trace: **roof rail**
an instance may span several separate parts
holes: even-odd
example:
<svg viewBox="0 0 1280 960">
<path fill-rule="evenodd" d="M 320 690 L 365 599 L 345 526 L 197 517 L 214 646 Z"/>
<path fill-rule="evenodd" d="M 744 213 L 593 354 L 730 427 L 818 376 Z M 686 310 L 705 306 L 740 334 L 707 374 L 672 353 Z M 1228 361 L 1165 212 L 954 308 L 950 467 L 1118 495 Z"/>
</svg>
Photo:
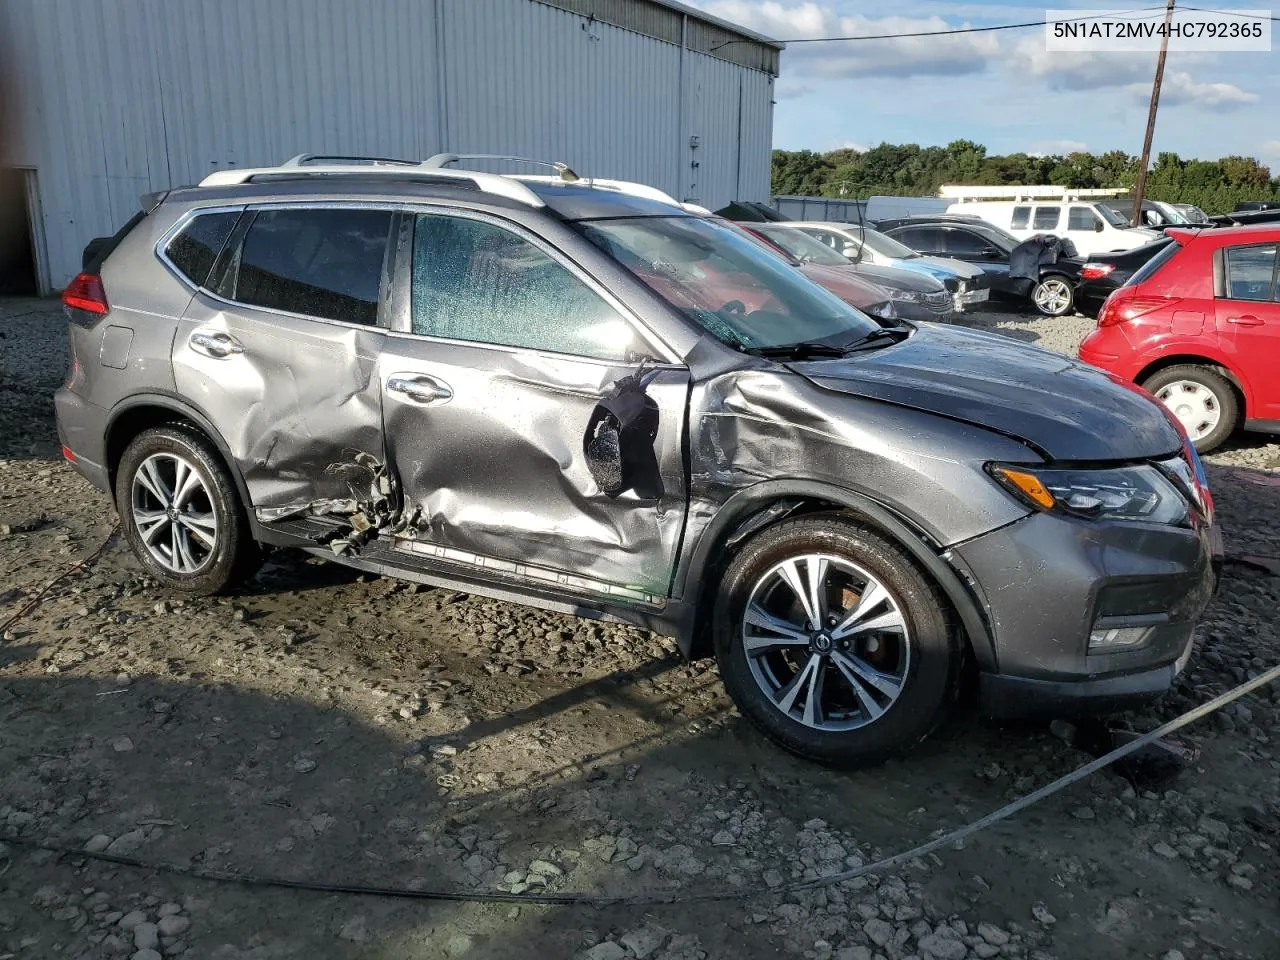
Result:
<svg viewBox="0 0 1280 960">
<path fill-rule="evenodd" d="M 459 154 L 441 153 L 433 156 L 422 162 L 423 166 L 435 168 L 444 168 L 461 160 L 476 160 L 518 162 L 550 167 L 558 171 L 561 179 L 571 183 L 580 179 L 577 174 L 564 163 L 557 161 L 547 161 L 523 157 L 487 154 Z"/>
<path fill-rule="evenodd" d="M 681 208 L 682 204 L 669 194 L 657 188 L 635 182 L 588 177 L 568 182 L 584 188 L 599 188 L 644 198 Z M 529 175 L 512 175 L 513 179 L 526 182 L 564 183 L 552 177 Z"/>
<path fill-rule="evenodd" d="M 301 176 L 384 176 L 391 179 L 450 180 L 470 181 L 478 190 L 539 208 L 546 206 L 542 200 L 524 184 L 511 177 L 479 172 L 455 170 L 429 166 L 425 163 L 393 162 L 361 165 L 345 164 L 324 164 L 306 165 L 309 158 L 330 160 L 335 158 L 303 154 L 278 167 L 231 169 L 212 172 L 199 182 L 201 187 L 225 186 L 248 183 L 258 177 Z"/>
<path fill-rule="evenodd" d="M 644 198 L 679 208 L 684 206 L 668 193 L 648 185 L 626 181 L 596 178 L 581 178 L 564 163 L 500 155 L 442 153 L 420 162 L 389 158 L 301 154 L 276 167 L 233 169 L 216 171 L 206 176 L 198 185 L 205 187 L 243 184 L 260 177 L 355 176 L 384 176 L 395 179 L 450 180 L 469 181 L 482 191 L 501 196 L 535 207 L 544 207 L 545 203 L 526 184 L 532 182 L 579 185 L 584 188 L 599 188 Z M 450 169 L 450 165 L 461 160 L 515 161 L 551 167 L 557 171 L 557 176 L 498 174 L 460 169 Z"/>
<path fill-rule="evenodd" d="M 308 154 L 304 153 L 296 156 L 284 162 L 281 166 L 288 167 L 301 166 L 319 161 L 337 161 L 349 163 L 353 165 L 378 165 L 419 166 L 419 161 L 371 156 L 334 155 Z"/>
<path fill-rule="evenodd" d="M 939 197 L 963 201 L 985 199 L 992 200 L 1055 199 L 1068 201 L 1074 199 L 1111 197 L 1129 192 L 1129 188 L 1122 187 L 1103 189 L 1079 189 L 1053 185 L 1011 185 L 989 186 L 943 185 L 939 191 Z"/>
</svg>

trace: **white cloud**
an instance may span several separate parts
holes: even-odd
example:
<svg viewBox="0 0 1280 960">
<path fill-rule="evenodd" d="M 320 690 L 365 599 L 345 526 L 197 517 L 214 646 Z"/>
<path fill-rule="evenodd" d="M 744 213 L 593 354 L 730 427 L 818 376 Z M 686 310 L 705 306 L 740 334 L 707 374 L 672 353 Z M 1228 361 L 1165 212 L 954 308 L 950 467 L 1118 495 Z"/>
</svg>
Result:
<svg viewBox="0 0 1280 960">
<path fill-rule="evenodd" d="M 1064 156 L 1078 152 L 1087 152 L 1088 148 L 1087 143 L 1081 141 L 1068 139 L 1061 139 L 1057 140 L 1044 140 L 1036 141 L 1028 152 L 1030 156 L 1038 157 L 1049 156 Z"/>
<path fill-rule="evenodd" d="M 1258 150 L 1258 156 L 1262 159 L 1280 162 L 1280 140 L 1270 140 L 1261 144 Z"/>
<path fill-rule="evenodd" d="M 1052 89 L 1062 91 L 1085 91 L 1122 87 L 1134 102 L 1145 104 L 1149 101 L 1154 74 L 1154 58 L 1126 53 L 1045 51 L 1043 37 L 1026 37 L 1013 50 L 1012 64 L 1015 69 L 1042 80 Z M 1189 71 L 1166 72 L 1161 97 L 1161 106 L 1189 105 L 1211 109 L 1226 110 L 1257 101 L 1259 96 L 1230 83 L 1197 81 Z M 1193 54 L 1179 54 L 1179 64 L 1208 64 L 1214 62 L 1212 58 Z"/>
<path fill-rule="evenodd" d="M 791 44 L 783 55 L 783 70 L 811 77 L 905 76 L 974 74 L 984 72 L 1001 50 L 996 35 L 988 33 L 843 42 Z M 969 24 L 953 23 L 936 16 L 918 17 L 887 16 L 879 18 L 838 14 L 832 7 L 809 0 L 797 4 L 771 0 L 705 0 L 698 5 L 713 15 L 781 40 L 841 36 L 865 36 L 946 30 Z"/>
<path fill-rule="evenodd" d="M 1246 91 L 1233 84 L 1217 82 L 1198 82 L 1187 72 L 1176 72 L 1171 74 L 1167 73 L 1163 82 L 1160 99 L 1160 106 L 1187 105 L 1220 111 L 1233 109 L 1259 100 L 1258 94 Z M 1134 99 L 1144 103 L 1149 102 L 1152 84 L 1134 83 L 1125 87 Z"/>
<path fill-rule="evenodd" d="M 1024 37 L 1013 50 L 1012 63 L 1014 70 L 1045 81 L 1051 89 L 1080 91 L 1113 87 L 1135 82 L 1153 75 L 1154 63 L 1129 53 L 1121 53 L 1046 51 L 1043 35 Z"/>
</svg>

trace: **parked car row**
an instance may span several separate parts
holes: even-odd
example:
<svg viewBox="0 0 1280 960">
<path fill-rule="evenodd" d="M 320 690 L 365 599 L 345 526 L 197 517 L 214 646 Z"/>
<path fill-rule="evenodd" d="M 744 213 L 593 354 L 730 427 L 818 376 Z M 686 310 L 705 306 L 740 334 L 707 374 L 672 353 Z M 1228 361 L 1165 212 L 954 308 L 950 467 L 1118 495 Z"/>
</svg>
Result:
<svg viewBox="0 0 1280 960">
<path fill-rule="evenodd" d="M 864 765 L 912 748 L 943 722 L 971 663 L 986 710 L 1001 716 L 1112 707 L 1165 692 L 1190 658 L 1193 631 L 1215 588 L 1222 549 L 1202 466 L 1178 420 L 1146 394 L 1095 368 L 1001 337 L 947 325 L 871 317 L 811 280 L 808 270 L 864 284 L 858 265 L 803 263 L 734 226 L 643 185 L 580 179 L 561 164 L 553 177 L 518 177 L 456 169 L 456 155 L 420 162 L 290 162 L 279 167 L 214 172 L 199 185 L 153 195 L 117 235 L 96 245 L 85 270 L 64 292 L 73 362 L 54 403 L 64 457 L 115 502 L 127 541 L 148 574 L 177 592 L 232 590 L 269 548 L 295 548 L 360 570 L 640 626 L 673 636 L 689 656 L 715 655 L 728 692 L 751 722 L 784 748 L 823 762 Z M 1265 254 L 1228 255 L 1228 292 L 1264 296 Z M 1121 307 L 1139 320 L 1147 293 Z"/>
</svg>

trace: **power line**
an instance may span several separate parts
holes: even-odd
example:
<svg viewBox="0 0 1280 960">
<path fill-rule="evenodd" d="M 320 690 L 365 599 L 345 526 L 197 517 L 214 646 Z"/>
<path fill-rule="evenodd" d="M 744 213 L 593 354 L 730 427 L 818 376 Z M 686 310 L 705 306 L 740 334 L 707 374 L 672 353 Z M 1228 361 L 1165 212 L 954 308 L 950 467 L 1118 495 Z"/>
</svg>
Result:
<svg viewBox="0 0 1280 960">
<path fill-rule="evenodd" d="M 809 43 L 844 42 L 950 36 L 1044 27 L 1047 20 L 1042 20 L 972 27 L 961 27 L 938 30 L 826 37 L 810 37 L 775 40 L 775 42 L 791 45 Z M 1138 8 L 1118 14 L 1095 14 L 1054 21 L 1064 23 L 1082 22 L 1134 15 L 1136 19 L 1145 19 L 1163 16 L 1164 6 Z M 1182 7 L 1186 11 L 1210 13 L 1250 20 L 1280 22 L 1280 17 L 1274 16 L 1268 17 L 1234 11 L 1194 7 Z M 708 52 L 713 52 L 734 43 L 753 42 L 745 39 L 733 39 L 712 46 Z"/>
<path fill-rule="evenodd" d="M 957 35 L 1021 29 L 1046 26 L 1046 20 L 1033 21 L 973 27 L 950 28 L 941 30 L 828 37 L 813 37 L 778 40 L 774 42 L 788 44 L 837 42 L 894 39 Z M 1064 19 L 1056 22 L 1068 23 L 1103 19 L 1108 15 L 1102 14 L 1093 14 L 1084 16 Z M 1141 8 L 1124 12 L 1120 15 L 1139 14 L 1149 11 L 1163 11 L 1163 6 Z M 743 39 L 734 39 L 712 46 L 710 53 L 732 43 L 751 42 Z"/>
</svg>

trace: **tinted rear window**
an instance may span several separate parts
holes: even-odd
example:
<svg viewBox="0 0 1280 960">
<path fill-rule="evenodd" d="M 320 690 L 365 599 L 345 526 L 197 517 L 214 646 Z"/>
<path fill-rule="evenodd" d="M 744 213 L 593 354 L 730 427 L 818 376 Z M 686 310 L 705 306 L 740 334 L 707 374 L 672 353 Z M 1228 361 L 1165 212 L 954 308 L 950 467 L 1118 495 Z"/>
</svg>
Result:
<svg viewBox="0 0 1280 960">
<path fill-rule="evenodd" d="M 1181 250 L 1181 245 L 1176 242 L 1172 242 L 1155 254 L 1155 256 L 1135 272 L 1123 286 L 1132 286 L 1144 282 L 1152 277 L 1170 260 Z"/>
<path fill-rule="evenodd" d="M 259 211 L 246 234 L 240 253 L 233 298 L 243 303 L 320 318 L 369 325 L 375 325 L 392 216 L 390 211 L 351 209 L 313 209 Z"/>
<path fill-rule="evenodd" d="M 238 211 L 197 215 L 171 240 L 166 248 L 166 254 L 175 267 L 194 285 L 203 286 L 207 280 L 216 258 L 229 237 L 240 215 Z"/>
</svg>

